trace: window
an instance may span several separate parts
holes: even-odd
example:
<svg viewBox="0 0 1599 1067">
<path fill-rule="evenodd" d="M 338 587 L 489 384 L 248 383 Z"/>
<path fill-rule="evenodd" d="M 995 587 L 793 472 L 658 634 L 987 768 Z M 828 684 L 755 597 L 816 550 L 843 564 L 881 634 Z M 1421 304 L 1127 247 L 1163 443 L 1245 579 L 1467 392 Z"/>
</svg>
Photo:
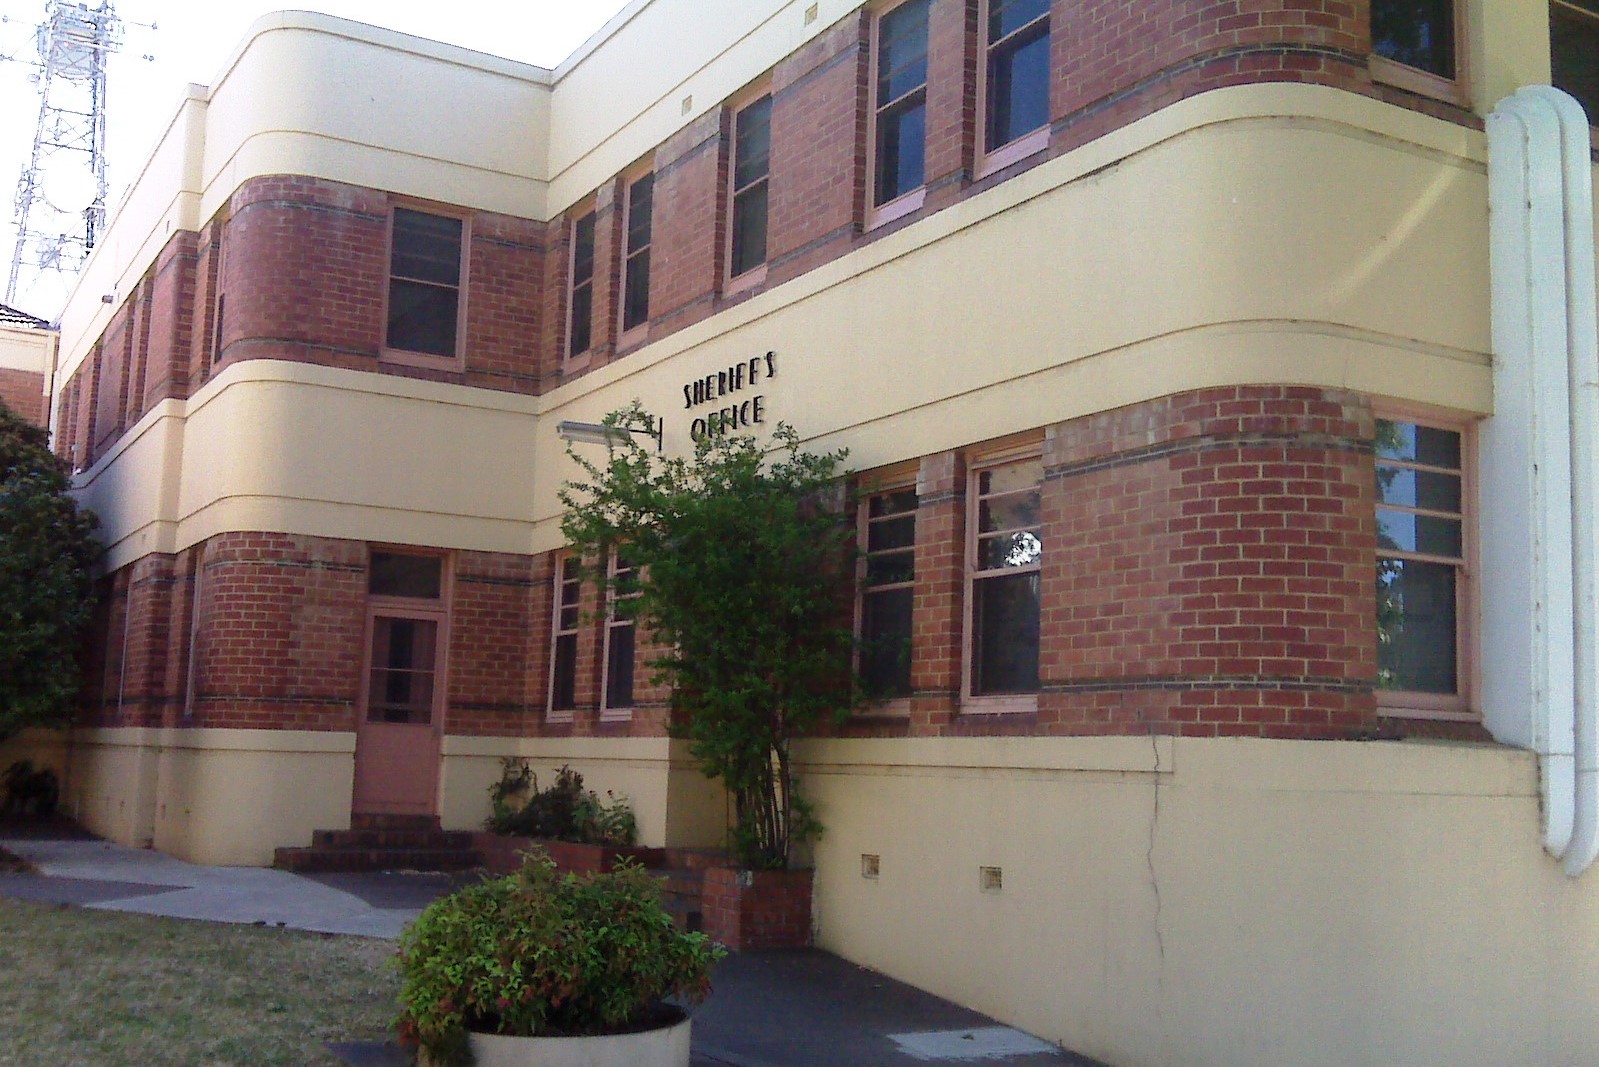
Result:
<svg viewBox="0 0 1599 1067">
<path fill-rule="evenodd" d="M 889 10 L 876 20 L 873 102 L 873 209 L 885 206 L 921 188 L 925 179 L 926 97 L 928 62 L 928 12 L 931 0 L 908 0 Z"/>
<path fill-rule="evenodd" d="M 983 152 L 992 153 L 1048 126 L 1049 114 L 1050 43 L 1049 38 L 1049 0 L 986 0 L 983 25 L 985 53 Z M 1041 138 L 1036 145 L 1029 139 L 1022 154 L 1046 143 Z"/>
<path fill-rule="evenodd" d="M 438 600 L 442 595 L 442 561 L 439 557 L 409 555 L 375 550 L 371 553 L 369 571 L 369 595 Z"/>
<path fill-rule="evenodd" d="M 465 222 L 459 218 L 442 216 L 397 206 L 392 213 L 386 348 L 393 350 L 453 360 L 457 357 Z"/>
<path fill-rule="evenodd" d="M 734 120 L 729 273 L 729 278 L 738 278 L 763 265 L 767 259 L 768 209 L 771 97 L 767 94 L 740 110 Z"/>
<path fill-rule="evenodd" d="M 911 650 L 917 493 L 912 486 L 870 496 L 861 510 L 861 548 L 865 566 L 859 606 L 859 630 L 861 642 L 860 674 L 868 694 L 878 698 L 904 697 L 911 693 Z"/>
<path fill-rule="evenodd" d="M 613 551 L 609 563 L 608 607 L 605 626 L 605 673 L 602 718 L 626 718 L 634 703 L 635 655 L 635 625 L 633 619 L 618 611 L 618 602 L 638 595 L 634 586 L 635 568 L 620 551 Z"/>
<path fill-rule="evenodd" d="M 648 324 L 649 315 L 650 249 L 652 238 L 653 174 L 647 174 L 628 186 L 626 205 L 626 245 L 623 272 L 622 331 L 626 332 Z"/>
<path fill-rule="evenodd" d="M 596 220 L 595 212 L 591 211 L 576 220 L 573 225 L 571 243 L 569 318 L 568 329 L 568 358 L 574 358 L 588 351 L 592 341 L 592 323 Z"/>
<path fill-rule="evenodd" d="M 1550 6 L 1552 84 L 1569 93 L 1582 103 L 1588 114 L 1590 123 L 1599 124 L 1599 0 L 1553 0 Z"/>
<path fill-rule="evenodd" d="M 967 596 L 970 643 L 967 692 L 970 697 L 1000 696 L 1037 693 L 1039 682 L 1040 567 L 1042 552 L 1040 532 L 1042 461 L 1037 455 L 989 465 L 972 470 L 968 498 L 969 515 Z"/>
<path fill-rule="evenodd" d="M 1371 6 L 1372 58 L 1372 77 L 1412 91 L 1459 101 L 1460 56 L 1457 46 L 1460 33 L 1459 12 L 1453 0 L 1374 0 Z"/>
<path fill-rule="evenodd" d="M 432 723 L 438 709 L 439 677 L 442 671 L 445 616 L 443 558 L 372 549 L 368 573 L 370 645 L 367 660 L 366 722 L 423 726 Z"/>
<path fill-rule="evenodd" d="M 1376 578 L 1379 704 L 1431 711 L 1465 711 L 1461 658 L 1466 548 L 1465 502 L 1467 498 L 1462 433 L 1412 422 L 1378 420 L 1376 441 L 1377 521 L 1377 569 Z"/>
<path fill-rule="evenodd" d="M 577 705 L 576 689 L 579 627 L 581 616 L 581 573 L 578 558 L 564 555 L 557 561 L 555 587 L 550 681 L 549 714 L 550 719 L 570 719 Z"/>
</svg>

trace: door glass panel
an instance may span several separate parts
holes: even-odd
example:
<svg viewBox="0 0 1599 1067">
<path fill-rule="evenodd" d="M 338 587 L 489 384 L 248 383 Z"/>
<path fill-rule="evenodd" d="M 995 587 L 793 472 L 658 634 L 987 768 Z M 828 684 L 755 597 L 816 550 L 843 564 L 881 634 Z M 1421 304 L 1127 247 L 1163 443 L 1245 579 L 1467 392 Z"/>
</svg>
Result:
<svg viewBox="0 0 1599 1067">
<path fill-rule="evenodd" d="M 380 617 L 374 619 L 368 698 L 368 722 L 428 725 L 432 718 L 438 623 L 432 620 Z"/>
</svg>

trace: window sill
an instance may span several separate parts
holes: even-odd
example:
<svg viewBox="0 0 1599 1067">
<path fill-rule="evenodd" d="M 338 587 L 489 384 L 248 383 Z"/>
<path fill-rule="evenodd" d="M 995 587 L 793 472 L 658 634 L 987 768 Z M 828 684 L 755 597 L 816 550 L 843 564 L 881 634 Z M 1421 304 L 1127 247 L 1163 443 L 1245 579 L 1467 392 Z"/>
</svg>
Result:
<svg viewBox="0 0 1599 1067">
<path fill-rule="evenodd" d="M 641 346 L 648 341 L 649 325 L 647 321 L 646 322 L 620 333 L 615 344 L 615 351 L 619 353 Z"/>
<path fill-rule="evenodd" d="M 1481 716 L 1475 712 L 1458 696 L 1443 696 L 1423 693 L 1382 691 L 1378 695 L 1377 714 L 1383 718 L 1406 719 L 1422 719 L 1459 722 L 1481 722 Z"/>
<path fill-rule="evenodd" d="M 593 359 L 592 348 L 574 356 L 571 356 L 562 361 L 562 374 L 574 374 L 588 369 Z"/>
<path fill-rule="evenodd" d="M 1026 714 L 1036 713 L 1038 708 L 1038 694 L 1032 693 L 991 696 L 968 696 L 963 699 L 959 710 L 962 715 L 973 716 L 988 716 Z"/>
<path fill-rule="evenodd" d="M 925 201 L 926 187 L 922 186 L 868 212 L 865 229 L 869 231 L 909 215 L 920 209 Z"/>
<path fill-rule="evenodd" d="M 549 710 L 546 715 L 545 722 L 549 724 L 562 725 L 571 725 L 575 720 L 575 710 Z"/>
<path fill-rule="evenodd" d="M 633 707 L 626 708 L 602 709 L 597 720 L 602 724 L 631 722 L 633 715 Z"/>
<path fill-rule="evenodd" d="M 1369 71 L 1374 82 L 1443 101 L 1458 106 L 1470 106 L 1466 87 L 1461 78 L 1449 79 L 1375 55 L 1369 57 Z"/>
<path fill-rule="evenodd" d="M 758 286 L 765 282 L 767 274 L 767 264 L 762 264 L 728 280 L 723 290 L 723 296 L 730 296 Z"/>
<path fill-rule="evenodd" d="M 379 362 L 408 367 L 455 372 L 464 371 L 464 361 L 460 356 L 446 357 L 412 351 L 385 347 L 380 350 Z"/>
<path fill-rule="evenodd" d="M 975 169 L 975 180 L 980 180 L 1046 149 L 1049 143 L 1050 127 L 1045 125 L 983 156 Z"/>
</svg>

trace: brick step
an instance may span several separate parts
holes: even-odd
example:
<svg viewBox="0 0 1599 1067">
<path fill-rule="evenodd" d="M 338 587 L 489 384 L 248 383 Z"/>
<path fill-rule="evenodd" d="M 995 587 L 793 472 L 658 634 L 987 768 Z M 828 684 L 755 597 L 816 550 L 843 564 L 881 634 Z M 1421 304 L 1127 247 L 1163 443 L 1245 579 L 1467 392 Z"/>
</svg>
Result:
<svg viewBox="0 0 1599 1067">
<path fill-rule="evenodd" d="M 356 813 L 350 816 L 351 830 L 408 831 L 440 831 L 440 819 L 435 815 Z"/>
<path fill-rule="evenodd" d="M 442 831 L 435 826 L 430 829 L 375 829 L 319 830 L 313 832 L 312 848 L 345 848 L 436 849 L 459 850 L 472 848 L 472 833 L 464 831 Z"/>
<path fill-rule="evenodd" d="M 728 865 L 729 859 L 726 850 L 714 848 L 692 848 L 670 847 L 662 849 L 662 861 L 656 866 L 660 868 L 702 872 L 711 867 Z"/>
<path fill-rule="evenodd" d="M 394 870 L 442 871 L 468 870 L 480 866 L 482 861 L 478 851 L 469 848 L 331 848 L 330 847 L 277 848 L 274 854 L 274 867 L 298 873 L 362 872 Z"/>
</svg>

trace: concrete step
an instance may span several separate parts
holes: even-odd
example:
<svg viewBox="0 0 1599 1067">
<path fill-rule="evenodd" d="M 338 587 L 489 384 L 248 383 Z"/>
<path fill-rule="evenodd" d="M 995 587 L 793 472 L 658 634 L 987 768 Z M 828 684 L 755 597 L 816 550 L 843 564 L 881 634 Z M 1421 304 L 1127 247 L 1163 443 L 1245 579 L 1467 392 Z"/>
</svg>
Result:
<svg viewBox="0 0 1599 1067">
<path fill-rule="evenodd" d="M 316 873 L 400 870 L 433 871 L 452 871 L 472 869 L 481 865 L 481 857 L 476 850 L 469 848 L 332 848 L 314 846 L 306 848 L 277 848 L 274 855 L 274 867 L 298 873 Z"/>
</svg>

